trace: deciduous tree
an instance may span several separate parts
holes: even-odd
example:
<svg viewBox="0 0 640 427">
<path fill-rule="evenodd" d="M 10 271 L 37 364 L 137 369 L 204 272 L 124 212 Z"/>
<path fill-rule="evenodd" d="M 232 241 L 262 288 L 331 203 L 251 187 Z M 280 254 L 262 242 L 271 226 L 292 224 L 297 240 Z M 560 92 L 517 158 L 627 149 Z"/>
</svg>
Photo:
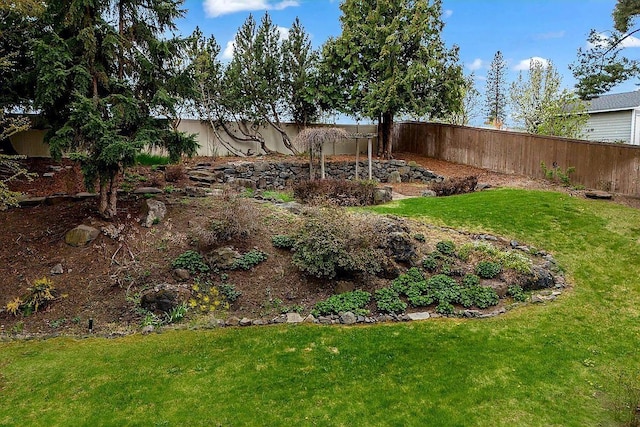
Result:
<svg viewBox="0 0 640 427">
<path fill-rule="evenodd" d="M 540 61 L 532 60 L 526 77 L 521 73 L 516 81 L 511 84 L 510 91 L 512 114 L 515 121 L 523 126 L 528 133 L 573 138 L 579 138 L 582 134 L 587 118 L 585 103 L 579 99 L 576 93 L 561 88 L 562 82 L 561 78 L 551 62 L 544 64 Z"/>
</svg>

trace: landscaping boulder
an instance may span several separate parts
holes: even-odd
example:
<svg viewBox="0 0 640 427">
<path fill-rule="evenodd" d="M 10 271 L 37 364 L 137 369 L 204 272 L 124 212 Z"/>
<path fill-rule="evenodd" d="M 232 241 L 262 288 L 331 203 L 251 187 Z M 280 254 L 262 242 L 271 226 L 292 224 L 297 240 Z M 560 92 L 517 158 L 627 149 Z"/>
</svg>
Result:
<svg viewBox="0 0 640 427">
<path fill-rule="evenodd" d="M 84 225 L 80 225 L 66 233 L 64 242 L 72 246 L 78 247 L 86 245 L 98 237 L 100 233 L 96 228 L 90 226 Z"/>
<path fill-rule="evenodd" d="M 386 203 L 392 200 L 392 187 L 384 186 L 386 187 L 379 187 L 374 189 L 373 196 L 373 201 L 375 205 L 380 204 Z"/>
<path fill-rule="evenodd" d="M 554 277 L 549 271 L 544 268 L 535 265 L 532 269 L 533 274 L 530 279 L 525 285 L 524 288 L 527 290 L 536 290 L 541 289 L 550 288 L 554 287 L 555 283 Z"/>
<path fill-rule="evenodd" d="M 162 202 L 157 200 L 147 199 L 143 206 L 142 212 L 145 216 L 142 225 L 145 227 L 150 227 L 155 224 L 159 223 L 165 217 L 167 212 L 166 205 Z"/>
<path fill-rule="evenodd" d="M 408 262 L 416 257 L 415 245 L 410 235 L 405 232 L 395 231 L 397 232 L 392 232 L 387 235 L 385 247 L 387 254 L 396 261 L 401 262 Z"/>
<path fill-rule="evenodd" d="M 140 303 L 141 307 L 149 311 L 156 313 L 160 312 L 165 313 L 169 312 L 178 305 L 178 298 L 177 292 L 164 288 L 159 290 L 152 290 L 142 295 Z"/>
<path fill-rule="evenodd" d="M 396 171 L 393 171 L 389 173 L 387 180 L 388 183 L 401 183 L 401 176 L 400 172 Z"/>
<path fill-rule="evenodd" d="M 232 266 L 235 261 L 241 257 L 241 254 L 237 251 L 230 247 L 223 247 L 214 250 L 207 256 L 207 260 L 211 266 L 215 266 L 222 269 L 228 269 Z"/>
<path fill-rule="evenodd" d="M 349 325 L 354 324 L 357 322 L 357 318 L 355 314 L 351 312 L 345 312 L 340 315 L 340 322 L 343 324 Z"/>
<path fill-rule="evenodd" d="M 601 191 L 594 190 L 596 191 L 589 191 L 585 193 L 585 197 L 593 199 L 600 199 L 607 200 L 612 199 L 613 195 L 607 192 Z"/>
</svg>

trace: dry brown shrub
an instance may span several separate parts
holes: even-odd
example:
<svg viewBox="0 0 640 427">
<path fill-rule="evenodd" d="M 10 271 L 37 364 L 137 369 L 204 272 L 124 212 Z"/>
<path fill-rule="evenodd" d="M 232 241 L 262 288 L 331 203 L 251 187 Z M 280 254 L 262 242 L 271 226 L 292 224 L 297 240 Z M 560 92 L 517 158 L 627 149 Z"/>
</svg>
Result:
<svg viewBox="0 0 640 427">
<path fill-rule="evenodd" d="M 446 196 L 469 193 L 475 191 L 478 181 L 477 176 L 467 176 L 465 177 L 456 177 L 448 179 L 442 182 L 432 184 L 431 189 L 435 192 L 437 196 Z"/>
<path fill-rule="evenodd" d="M 327 203 L 339 206 L 365 206 L 373 204 L 373 194 L 376 187 L 376 183 L 372 181 L 356 181 L 329 179 L 321 180 L 306 180 L 295 184 L 293 188 L 294 193 L 294 197 L 303 203 L 310 204 L 325 204 Z"/>
<path fill-rule="evenodd" d="M 165 180 L 168 182 L 177 182 L 185 177 L 185 170 L 183 165 L 168 165 L 165 170 Z"/>
<path fill-rule="evenodd" d="M 213 211 L 211 216 L 204 227 L 200 228 L 196 232 L 200 249 L 204 250 L 211 249 L 233 240 L 242 240 L 246 239 L 256 232 L 262 216 L 258 205 L 251 199 L 227 193 L 219 202 L 219 206 Z"/>
</svg>

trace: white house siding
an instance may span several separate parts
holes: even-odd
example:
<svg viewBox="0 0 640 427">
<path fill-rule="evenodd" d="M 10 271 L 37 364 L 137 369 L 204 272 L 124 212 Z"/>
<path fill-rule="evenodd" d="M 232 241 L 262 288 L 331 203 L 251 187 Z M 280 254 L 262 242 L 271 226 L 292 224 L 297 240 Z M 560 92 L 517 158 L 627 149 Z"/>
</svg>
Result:
<svg viewBox="0 0 640 427">
<path fill-rule="evenodd" d="M 632 114 L 633 110 L 626 111 L 595 113 L 591 114 L 585 128 L 585 138 L 592 141 L 607 142 L 620 142 L 631 143 L 632 123 Z"/>
</svg>

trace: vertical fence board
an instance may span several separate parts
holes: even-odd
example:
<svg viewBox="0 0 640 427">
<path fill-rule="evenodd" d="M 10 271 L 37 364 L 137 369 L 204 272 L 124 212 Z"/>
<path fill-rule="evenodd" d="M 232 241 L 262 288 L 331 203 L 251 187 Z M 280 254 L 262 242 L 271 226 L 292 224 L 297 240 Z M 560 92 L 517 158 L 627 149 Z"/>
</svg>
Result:
<svg viewBox="0 0 640 427">
<path fill-rule="evenodd" d="M 575 168 L 575 173 L 570 176 L 572 183 L 583 185 L 588 188 L 601 189 L 629 195 L 640 196 L 640 147 L 627 145 L 600 143 L 554 137 L 540 136 L 514 132 L 430 123 L 405 122 L 395 124 L 395 151 L 409 152 L 434 158 L 510 174 L 520 174 L 540 178 L 544 177 L 541 167 L 541 161 L 550 169 L 555 163 L 563 172 L 570 167 Z"/>
</svg>

